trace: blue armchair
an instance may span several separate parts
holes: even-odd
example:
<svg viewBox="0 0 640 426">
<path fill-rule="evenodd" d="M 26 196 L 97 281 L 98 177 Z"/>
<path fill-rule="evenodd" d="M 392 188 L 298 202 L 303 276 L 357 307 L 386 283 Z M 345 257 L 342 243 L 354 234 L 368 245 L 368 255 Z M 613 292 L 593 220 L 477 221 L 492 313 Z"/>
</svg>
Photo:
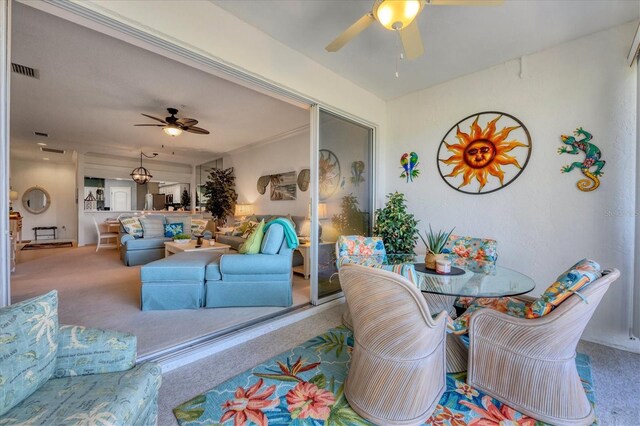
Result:
<svg viewBox="0 0 640 426">
<path fill-rule="evenodd" d="M 0 329 L 3 343 L 0 347 L 0 424 L 62 424 L 69 425 L 92 424 L 107 424 L 148 425 L 156 423 L 158 391 L 161 383 L 161 369 L 157 364 L 149 362 L 136 365 L 136 337 L 132 334 L 73 326 L 58 326 L 57 308 L 58 304 L 57 292 L 53 291 L 47 294 L 0 309 Z"/>
</svg>

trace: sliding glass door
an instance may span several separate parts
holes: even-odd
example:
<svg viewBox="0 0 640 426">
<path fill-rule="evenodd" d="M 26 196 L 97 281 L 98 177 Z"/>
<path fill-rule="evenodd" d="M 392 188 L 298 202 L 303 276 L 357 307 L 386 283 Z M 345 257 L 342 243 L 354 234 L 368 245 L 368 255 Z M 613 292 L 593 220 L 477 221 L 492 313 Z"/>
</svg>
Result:
<svg viewBox="0 0 640 426">
<path fill-rule="evenodd" d="M 317 141 L 314 145 L 312 162 L 317 166 L 313 178 L 315 185 L 313 196 L 312 207 L 312 223 L 317 224 L 317 236 L 312 238 L 314 265 L 312 269 L 312 303 L 317 304 L 325 302 L 341 296 L 341 288 L 336 266 L 335 245 L 339 235 L 360 235 L 369 236 L 372 228 L 373 212 L 373 196 L 374 132 L 373 128 L 319 108 L 316 114 Z"/>
</svg>

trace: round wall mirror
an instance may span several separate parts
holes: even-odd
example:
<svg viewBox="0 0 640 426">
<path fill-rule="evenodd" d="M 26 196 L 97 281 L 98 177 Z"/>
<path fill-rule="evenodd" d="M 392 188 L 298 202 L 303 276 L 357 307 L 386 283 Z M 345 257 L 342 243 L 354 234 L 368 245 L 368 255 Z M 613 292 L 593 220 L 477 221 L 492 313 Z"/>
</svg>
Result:
<svg viewBox="0 0 640 426">
<path fill-rule="evenodd" d="M 51 198 L 48 192 L 42 188 L 38 187 L 33 187 L 25 191 L 23 195 L 22 200 L 23 205 L 26 210 L 33 214 L 40 214 L 46 211 L 49 207 L 51 203 Z"/>
</svg>

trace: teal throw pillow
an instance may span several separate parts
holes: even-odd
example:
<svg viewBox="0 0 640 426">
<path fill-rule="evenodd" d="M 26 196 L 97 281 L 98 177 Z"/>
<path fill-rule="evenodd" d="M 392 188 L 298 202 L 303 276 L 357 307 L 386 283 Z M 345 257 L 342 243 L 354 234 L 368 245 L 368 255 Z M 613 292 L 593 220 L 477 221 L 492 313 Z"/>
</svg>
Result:
<svg viewBox="0 0 640 426">
<path fill-rule="evenodd" d="M 164 236 L 168 238 L 172 238 L 177 235 L 183 233 L 183 224 L 181 223 L 168 223 L 164 225 L 165 232 Z"/>
</svg>

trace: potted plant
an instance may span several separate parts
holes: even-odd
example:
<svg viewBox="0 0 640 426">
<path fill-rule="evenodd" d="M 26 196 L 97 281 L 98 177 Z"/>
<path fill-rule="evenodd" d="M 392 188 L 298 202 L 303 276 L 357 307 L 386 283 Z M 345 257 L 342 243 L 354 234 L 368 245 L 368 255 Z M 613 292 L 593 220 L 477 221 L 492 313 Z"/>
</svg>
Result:
<svg viewBox="0 0 640 426">
<path fill-rule="evenodd" d="M 191 236 L 186 234 L 178 234 L 173 237 L 174 242 L 178 244 L 186 244 L 190 242 L 191 238 Z"/>
<path fill-rule="evenodd" d="M 228 216 L 232 216 L 238 196 L 235 190 L 235 178 L 232 167 L 227 169 L 211 169 L 207 182 L 203 185 L 203 195 L 207 197 L 206 210 L 212 213 L 212 219 L 216 221 L 220 225 L 224 225 Z"/>
<path fill-rule="evenodd" d="M 184 189 L 181 195 L 181 204 L 184 209 L 186 209 L 190 207 L 191 201 L 191 197 L 189 193 L 186 189 Z"/>
<path fill-rule="evenodd" d="M 412 261 L 415 255 L 414 248 L 418 239 L 419 231 L 417 227 L 418 222 L 415 218 L 413 214 L 408 213 L 404 193 L 394 192 L 387 196 L 388 200 L 384 208 L 376 210 L 376 220 L 372 235 L 382 237 L 387 254 L 392 255 L 396 255 L 393 261 L 406 262 Z"/>
<path fill-rule="evenodd" d="M 436 262 L 444 257 L 443 251 L 446 244 L 455 227 L 448 232 L 439 231 L 436 235 L 429 224 L 429 232 L 425 231 L 426 240 L 421 234 L 419 234 L 428 251 L 425 256 L 425 266 L 430 269 L 436 269 Z"/>
<path fill-rule="evenodd" d="M 368 233 L 367 213 L 360 210 L 357 197 L 352 194 L 343 196 L 341 203 L 341 209 L 339 214 L 334 214 L 331 220 L 333 227 L 342 235 L 364 235 Z"/>
</svg>

